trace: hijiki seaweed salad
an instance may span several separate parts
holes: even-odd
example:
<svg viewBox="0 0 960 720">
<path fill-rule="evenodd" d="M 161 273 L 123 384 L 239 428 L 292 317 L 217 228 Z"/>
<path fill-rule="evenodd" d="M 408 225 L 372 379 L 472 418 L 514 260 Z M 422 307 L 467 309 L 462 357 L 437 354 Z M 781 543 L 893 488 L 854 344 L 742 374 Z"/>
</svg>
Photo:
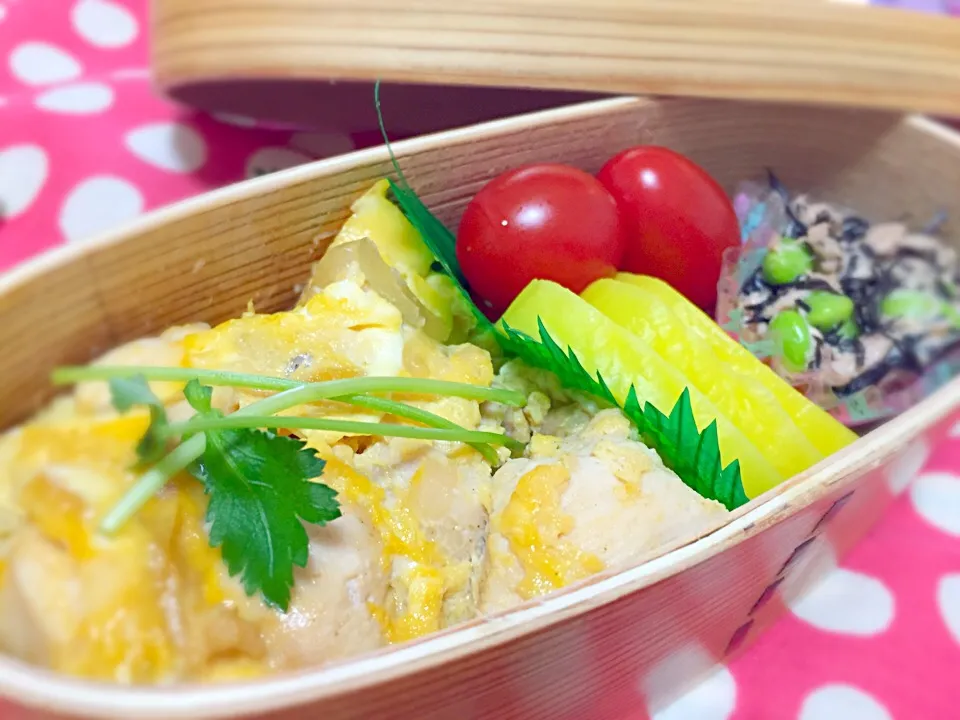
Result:
<svg viewBox="0 0 960 720">
<path fill-rule="evenodd" d="M 954 375 L 951 354 L 960 339 L 960 270 L 956 252 L 935 235 L 944 218 L 940 216 L 921 230 L 913 230 L 904 222 L 869 222 L 849 209 L 802 194 L 791 195 L 771 173 L 768 189 L 752 186 L 745 191 L 745 215 L 762 209 L 764 220 L 748 239 L 732 277 L 743 278 L 722 312 L 728 315 L 728 325 L 745 345 L 762 357 L 767 357 L 782 376 L 849 422 L 874 419 L 903 409 L 930 388 Z"/>
</svg>

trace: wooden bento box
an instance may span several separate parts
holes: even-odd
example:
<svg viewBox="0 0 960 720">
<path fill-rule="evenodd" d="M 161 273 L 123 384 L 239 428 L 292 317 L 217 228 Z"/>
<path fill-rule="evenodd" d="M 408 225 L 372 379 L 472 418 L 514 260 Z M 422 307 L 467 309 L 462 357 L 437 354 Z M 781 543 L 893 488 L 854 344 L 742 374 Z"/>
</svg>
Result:
<svg viewBox="0 0 960 720">
<path fill-rule="evenodd" d="M 0 657 L 0 717 L 21 720 L 48 718 L 217 718 L 224 717 L 427 720 L 431 718 L 616 719 L 643 707 L 661 708 L 714 665 L 742 651 L 872 526 L 916 465 L 916 450 L 960 405 L 960 379 L 822 463 L 736 511 L 725 525 L 619 573 L 606 572 L 533 603 L 352 661 L 244 684 L 131 690 L 72 680 Z M 348 214 L 349 204 L 377 179 L 392 173 L 386 149 L 379 147 L 262 177 L 172 206 L 94 242 L 62 248 L 29 263 L 0 279 L 0 420 L 5 427 L 19 421 L 54 394 L 47 378 L 54 366 L 87 361 L 116 344 L 189 321 L 218 322 L 241 313 L 251 299 L 264 312 L 290 307 L 309 269 Z M 532 161 L 561 161 L 593 172 L 613 153 L 639 143 L 665 144 L 693 158 L 729 189 L 772 166 L 790 187 L 812 190 L 858 209 L 868 217 L 927 216 L 937 211 L 960 214 L 960 135 L 919 116 L 700 100 L 624 99 L 604 100 L 526 115 L 397 143 L 395 150 L 412 186 L 450 228 L 480 185 L 504 169 Z M 945 235 L 960 247 L 960 228 L 954 220 Z"/>
</svg>

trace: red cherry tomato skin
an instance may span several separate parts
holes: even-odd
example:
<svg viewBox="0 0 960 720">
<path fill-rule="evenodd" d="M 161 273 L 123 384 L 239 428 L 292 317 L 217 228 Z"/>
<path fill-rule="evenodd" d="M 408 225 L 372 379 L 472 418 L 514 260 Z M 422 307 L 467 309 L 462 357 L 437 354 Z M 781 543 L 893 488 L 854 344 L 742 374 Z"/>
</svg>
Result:
<svg viewBox="0 0 960 720">
<path fill-rule="evenodd" d="M 473 292 L 483 300 L 477 304 L 492 318 L 497 318 L 532 279 L 550 279 L 578 293 L 598 278 L 612 276 L 621 265 L 626 247 L 616 201 L 593 176 L 575 168 L 559 164 L 535 164 L 502 173 L 482 188 L 467 206 L 459 227 L 456 249 L 461 268 Z"/>
<path fill-rule="evenodd" d="M 685 157 L 663 147 L 641 146 L 626 150 L 609 160 L 597 175 L 598 179 L 617 200 L 628 243 L 622 268 L 629 272 L 652 275 L 666 281 L 700 307 L 710 310 L 715 305 L 723 251 L 740 243 L 739 225 L 730 200 L 718 183 L 701 168 Z"/>
</svg>

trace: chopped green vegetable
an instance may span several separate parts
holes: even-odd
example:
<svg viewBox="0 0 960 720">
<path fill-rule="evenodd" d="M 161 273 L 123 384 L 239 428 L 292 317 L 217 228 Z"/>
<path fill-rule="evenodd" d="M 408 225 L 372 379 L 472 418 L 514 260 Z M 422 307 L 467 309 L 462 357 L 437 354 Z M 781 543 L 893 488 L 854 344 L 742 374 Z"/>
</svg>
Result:
<svg viewBox="0 0 960 720">
<path fill-rule="evenodd" d="M 301 521 L 322 526 L 342 514 L 333 489 L 312 479 L 321 477 L 325 463 L 300 441 L 268 432 L 248 429 L 207 430 L 204 450 L 190 470 L 204 485 L 209 498 L 207 520 L 210 524 L 209 544 L 220 549 L 230 575 L 239 576 L 247 594 L 261 593 L 267 602 L 285 611 L 288 607 L 294 579 L 294 566 L 305 567 L 308 559 L 309 540 Z M 184 390 L 185 397 L 202 419 L 222 418 L 222 414 L 211 407 L 212 389 L 192 380 Z"/>
</svg>

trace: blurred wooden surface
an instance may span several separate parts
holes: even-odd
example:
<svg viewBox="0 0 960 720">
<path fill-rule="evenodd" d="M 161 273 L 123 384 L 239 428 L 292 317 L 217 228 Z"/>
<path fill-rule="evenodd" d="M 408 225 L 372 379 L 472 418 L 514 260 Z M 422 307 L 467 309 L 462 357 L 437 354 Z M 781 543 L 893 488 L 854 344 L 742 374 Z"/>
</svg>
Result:
<svg viewBox="0 0 960 720">
<path fill-rule="evenodd" d="M 295 82 L 304 97 L 312 80 L 320 93 L 328 81 L 382 79 L 390 82 L 537 88 L 608 93 L 653 94 L 837 104 L 960 115 L 960 21 L 922 13 L 802 0 L 422 0 L 201 0 L 155 0 L 153 65 L 161 89 L 200 105 L 211 97 L 250 82 Z M 258 116 L 271 116 L 270 92 L 264 89 L 259 114 L 252 96 L 249 111 Z"/>
</svg>

